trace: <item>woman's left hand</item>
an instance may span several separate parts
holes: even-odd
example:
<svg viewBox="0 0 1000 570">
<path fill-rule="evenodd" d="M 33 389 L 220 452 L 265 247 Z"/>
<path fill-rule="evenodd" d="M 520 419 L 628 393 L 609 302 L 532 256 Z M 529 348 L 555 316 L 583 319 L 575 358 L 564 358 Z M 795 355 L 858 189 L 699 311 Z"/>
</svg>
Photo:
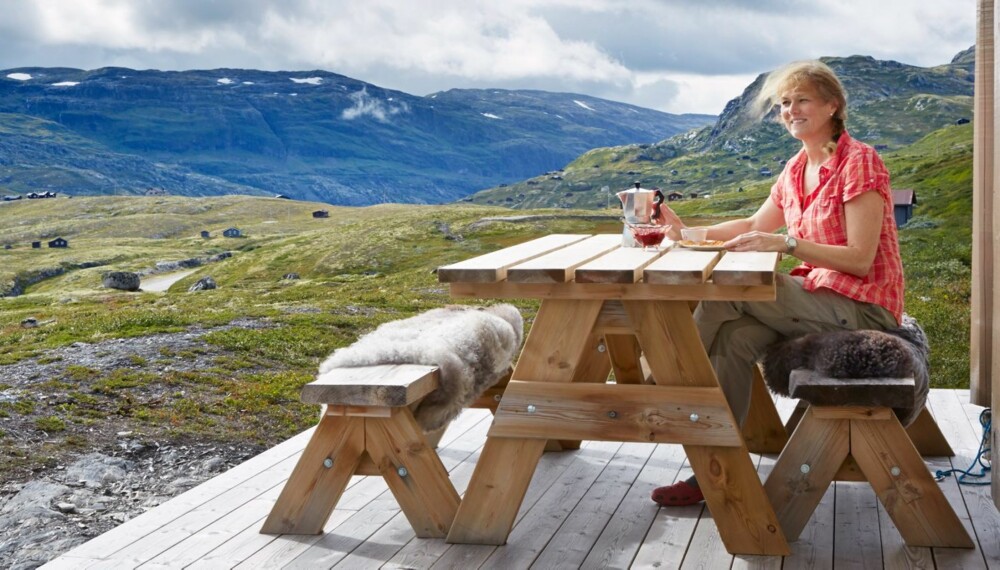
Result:
<svg viewBox="0 0 1000 570">
<path fill-rule="evenodd" d="M 723 244 L 724 248 L 729 251 L 774 251 L 784 253 L 787 249 L 784 235 L 767 233 L 758 231 L 751 231 L 737 236 Z"/>
</svg>

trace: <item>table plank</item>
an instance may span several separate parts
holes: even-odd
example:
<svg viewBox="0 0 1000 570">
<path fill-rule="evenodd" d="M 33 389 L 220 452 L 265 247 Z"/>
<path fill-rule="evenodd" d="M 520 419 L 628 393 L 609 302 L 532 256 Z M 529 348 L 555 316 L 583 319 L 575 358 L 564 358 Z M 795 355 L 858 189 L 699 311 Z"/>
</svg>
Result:
<svg viewBox="0 0 1000 570">
<path fill-rule="evenodd" d="M 674 248 L 645 268 L 644 273 L 644 281 L 647 283 L 677 285 L 698 285 L 707 281 L 713 269 L 722 256 L 721 252 L 699 251 L 680 248 Z"/>
<path fill-rule="evenodd" d="M 511 267 L 507 270 L 507 279 L 512 282 L 560 283 L 573 280 L 573 273 L 576 268 L 610 251 L 621 248 L 622 238 L 620 234 L 599 234 Z"/>
<path fill-rule="evenodd" d="M 626 248 L 622 247 L 611 251 L 575 269 L 575 282 L 580 283 L 635 283 L 642 279 L 643 269 L 665 252 L 654 250 L 646 251 L 640 248 Z"/>
<path fill-rule="evenodd" d="M 439 282 L 445 283 L 460 282 L 492 282 L 501 281 L 506 278 L 506 271 L 509 267 L 591 237 L 587 235 L 564 234 L 552 234 L 456 263 L 440 267 L 437 272 Z"/>
<path fill-rule="evenodd" d="M 780 255 L 778 252 L 727 252 L 716 265 L 712 273 L 712 279 L 716 284 L 725 285 L 770 285 L 774 283 L 775 272 Z"/>
</svg>

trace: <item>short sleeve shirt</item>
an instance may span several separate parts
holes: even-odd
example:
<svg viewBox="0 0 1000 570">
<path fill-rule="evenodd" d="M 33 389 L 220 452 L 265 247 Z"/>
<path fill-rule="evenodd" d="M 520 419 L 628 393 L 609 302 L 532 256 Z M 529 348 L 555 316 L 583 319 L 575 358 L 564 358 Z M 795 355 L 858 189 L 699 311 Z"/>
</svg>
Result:
<svg viewBox="0 0 1000 570">
<path fill-rule="evenodd" d="M 902 320 L 904 279 L 894 216 L 889 174 L 881 159 L 872 147 L 854 139 L 845 132 L 839 137 L 835 154 L 819 171 L 819 185 L 809 196 L 804 197 L 804 171 L 807 161 L 805 150 L 801 151 L 788 162 L 771 189 L 770 199 L 782 209 L 789 235 L 821 244 L 847 245 L 847 234 L 844 204 L 865 192 L 878 192 L 884 203 L 881 230 L 874 262 L 868 274 L 861 277 L 804 263 L 792 270 L 792 275 L 804 276 L 804 289 L 811 291 L 824 287 L 858 301 L 880 305 L 893 314 L 898 322 Z"/>
</svg>

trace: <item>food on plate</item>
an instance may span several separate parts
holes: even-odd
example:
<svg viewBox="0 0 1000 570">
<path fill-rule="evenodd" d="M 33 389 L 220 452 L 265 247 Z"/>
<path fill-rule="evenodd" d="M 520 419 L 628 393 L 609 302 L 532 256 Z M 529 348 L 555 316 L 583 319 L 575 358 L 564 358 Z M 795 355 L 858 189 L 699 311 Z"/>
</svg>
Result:
<svg viewBox="0 0 1000 570">
<path fill-rule="evenodd" d="M 726 242 L 723 240 L 707 240 L 697 241 L 687 240 L 683 240 L 679 242 L 681 246 L 686 247 L 720 247 Z"/>
</svg>

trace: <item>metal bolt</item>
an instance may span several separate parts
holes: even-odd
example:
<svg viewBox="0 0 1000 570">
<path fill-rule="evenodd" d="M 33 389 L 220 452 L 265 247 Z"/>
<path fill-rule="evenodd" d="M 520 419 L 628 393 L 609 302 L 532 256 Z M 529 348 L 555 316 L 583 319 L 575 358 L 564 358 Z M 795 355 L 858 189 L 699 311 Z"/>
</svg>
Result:
<svg viewBox="0 0 1000 570">
<path fill-rule="evenodd" d="M 324 467 L 329 469 L 330 467 L 331 469 L 334 463 L 332 459 L 330 458 L 325 458 L 323 462 Z"/>
<path fill-rule="evenodd" d="M 613 419 L 617 417 L 617 415 L 618 415 L 616 411 L 612 410 L 613 411 L 609 411 L 607 414 L 608 417 Z"/>
<path fill-rule="evenodd" d="M 692 413 L 690 416 L 690 421 L 693 422 L 697 422 L 699 419 L 699 415 L 696 413 Z"/>
<path fill-rule="evenodd" d="M 526 408 L 527 412 L 527 413 L 532 414 L 536 412 L 536 406 L 532 404 L 528 404 Z"/>
<path fill-rule="evenodd" d="M 892 468 L 891 466 L 890 472 L 894 477 L 898 477 L 901 473 L 901 469 L 897 466 L 893 466 Z"/>
<path fill-rule="evenodd" d="M 494 401 L 499 402 L 501 401 L 501 395 L 499 394 L 497 394 L 493 396 Z"/>
<path fill-rule="evenodd" d="M 598 352 L 603 353 L 606 351 L 606 346 L 602 341 L 598 346 L 597 348 Z"/>
<path fill-rule="evenodd" d="M 401 477 L 405 478 L 408 474 L 408 472 L 406 468 L 401 466 L 402 467 L 397 468 L 397 474 Z"/>
<path fill-rule="evenodd" d="M 800 469 L 801 473 L 805 474 L 809 473 L 811 468 L 809 464 L 804 464 L 800 465 Z"/>
</svg>

